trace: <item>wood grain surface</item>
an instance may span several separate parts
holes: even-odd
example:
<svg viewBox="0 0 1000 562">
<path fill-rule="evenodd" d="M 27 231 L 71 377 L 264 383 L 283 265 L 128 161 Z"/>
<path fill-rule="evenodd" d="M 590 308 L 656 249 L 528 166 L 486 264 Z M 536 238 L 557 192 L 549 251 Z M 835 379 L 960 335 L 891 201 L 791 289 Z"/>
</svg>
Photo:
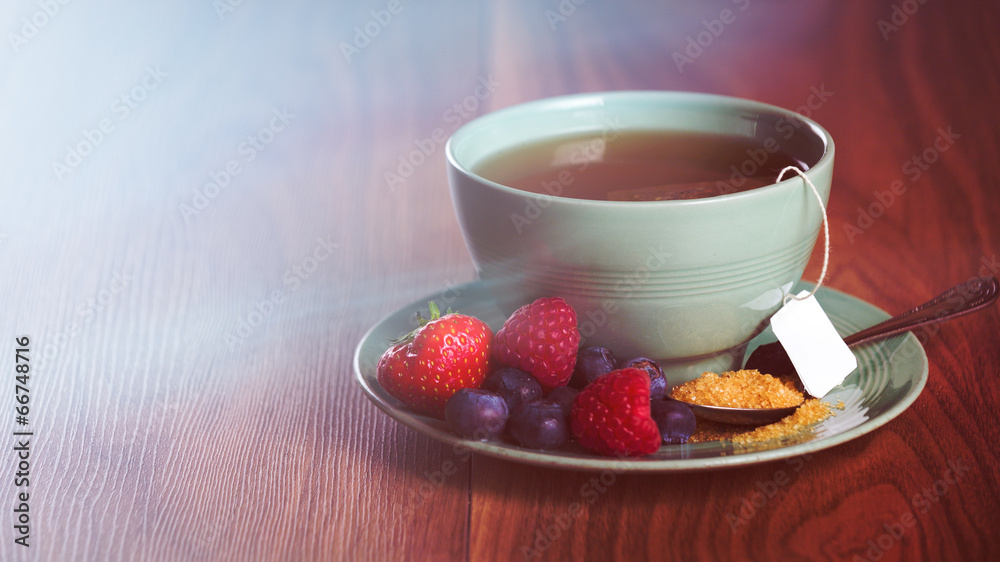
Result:
<svg viewBox="0 0 1000 562">
<path fill-rule="evenodd" d="M 360 337 L 379 318 L 420 297 L 475 277 L 448 196 L 442 143 L 415 166 L 400 168 L 419 142 L 451 131 L 475 116 L 531 99 L 578 92 L 625 89 L 691 90 L 750 98 L 805 112 L 829 129 L 838 146 L 830 211 L 833 252 L 828 284 L 896 314 L 972 276 L 1000 270 L 1000 35 L 1000 9 L 995 2 L 915 0 L 636 2 L 521 0 L 476 3 L 370 0 L 355 2 L 192 0 L 155 4 L 50 1 L 6 3 L 0 14 L 0 260 L 0 372 L 6 373 L 7 436 L 0 466 L 0 560 L 961 560 L 990 560 L 1000 548 L 999 316 L 997 306 L 921 335 L 930 361 L 930 382 L 912 407 L 876 432 L 805 458 L 719 472 L 647 476 L 551 471 L 461 453 L 397 424 L 368 402 L 353 379 L 351 359 Z M 30 336 L 30 487 L 17 486 L 14 385 L 15 337 Z M 15 545 L 17 493 L 30 491 L 30 547 Z M 816 253 L 804 277 L 815 280 L 820 262 Z"/>
</svg>

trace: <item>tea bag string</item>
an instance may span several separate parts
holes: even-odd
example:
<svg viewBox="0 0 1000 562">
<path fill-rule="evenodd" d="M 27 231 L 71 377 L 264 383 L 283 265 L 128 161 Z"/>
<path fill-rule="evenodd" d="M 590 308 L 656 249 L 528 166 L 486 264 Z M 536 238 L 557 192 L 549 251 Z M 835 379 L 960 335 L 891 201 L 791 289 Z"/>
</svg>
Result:
<svg viewBox="0 0 1000 562">
<path fill-rule="evenodd" d="M 827 213 L 824 203 L 820 194 L 811 180 L 802 170 L 795 166 L 788 166 L 781 171 L 778 176 L 777 182 L 781 182 L 786 172 L 796 172 L 806 183 L 811 188 L 822 211 L 825 243 L 824 252 L 823 263 L 819 279 L 817 283 L 807 296 L 800 297 L 790 294 L 785 296 L 783 300 L 783 304 L 787 304 L 791 299 L 798 300 L 804 300 L 813 296 L 822 285 L 826 276 L 829 262 L 830 248 L 830 242 L 829 227 Z"/>
</svg>

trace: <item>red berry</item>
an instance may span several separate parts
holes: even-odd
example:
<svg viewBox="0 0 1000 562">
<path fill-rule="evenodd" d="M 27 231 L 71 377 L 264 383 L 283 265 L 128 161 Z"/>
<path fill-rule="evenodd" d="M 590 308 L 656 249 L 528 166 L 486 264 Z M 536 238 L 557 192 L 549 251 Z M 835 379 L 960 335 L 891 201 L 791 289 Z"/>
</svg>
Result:
<svg viewBox="0 0 1000 562">
<path fill-rule="evenodd" d="M 436 307 L 432 307 L 432 319 L 413 333 L 411 338 L 392 346 L 380 359 L 377 368 L 378 382 L 388 393 L 416 411 L 442 417 L 446 403 L 454 393 L 463 388 L 479 388 L 488 373 L 490 350 L 493 333 L 487 325 L 476 318 L 459 314 L 449 314 L 436 319 Z"/>
<path fill-rule="evenodd" d="M 576 314 L 572 307 L 559 297 L 548 297 L 539 299 L 528 305 L 523 306 L 513 313 L 496 335 L 494 346 L 494 356 L 502 364 L 528 372 L 538 380 L 546 390 L 567 384 L 573 373 L 580 340 Z"/>
<path fill-rule="evenodd" d="M 642 456 L 657 451 L 662 441 L 657 425 L 651 416 L 649 376 L 643 371 L 632 367 L 611 372 L 598 378 L 579 393 L 574 402 L 571 414 L 571 431 L 582 446 L 604 455 L 613 456 Z"/>
</svg>

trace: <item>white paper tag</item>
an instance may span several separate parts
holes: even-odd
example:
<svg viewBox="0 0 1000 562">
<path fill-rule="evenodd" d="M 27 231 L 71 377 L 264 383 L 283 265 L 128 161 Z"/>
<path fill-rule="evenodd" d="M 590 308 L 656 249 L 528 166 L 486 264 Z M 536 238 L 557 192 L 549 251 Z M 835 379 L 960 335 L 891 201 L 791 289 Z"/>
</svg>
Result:
<svg viewBox="0 0 1000 562">
<path fill-rule="evenodd" d="M 815 397 L 822 397 L 839 384 L 857 367 L 857 359 L 840 336 L 814 296 L 801 300 L 791 300 L 772 316 L 771 325 L 774 333 L 790 358 L 807 392 Z M 809 291 L 802 291 L 796 296 L 801 297 L 809 295 Z"/>
</svg>

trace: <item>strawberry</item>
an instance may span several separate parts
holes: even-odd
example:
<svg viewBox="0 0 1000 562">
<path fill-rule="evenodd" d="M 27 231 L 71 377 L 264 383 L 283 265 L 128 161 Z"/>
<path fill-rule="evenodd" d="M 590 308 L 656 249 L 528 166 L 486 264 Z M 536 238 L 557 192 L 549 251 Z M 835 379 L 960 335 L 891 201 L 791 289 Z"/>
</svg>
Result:
<svg viewBox="0 0 1000 562">
<path fill-rule="evenodd" d="M 493 334 L 489 326 L 474 317 L 448 312 L 442 317 L 436 303 L 430 302 L 431 319 L 427 322 L 418 316 L 422 326 L 398 341 L 380 358 L 377 367 L 377 377 L 380 384 L 388 393 L 416 411 L 443 418 L 445 404 L 456 391 L 463 388 L 478 388 L 488 374 L 490 351 Z"/>
<path fill-rule="evenodd" d="M 651 415 L 649 378 L 645 371 L 635 368 L 625 368 L 605 374 L 596 379 L 581 391 L 574 401 L 571 413 L 571 431 L 581 445 L 598 453 L 611 456 L 640 456 L 657 451 L 662 440 L 658 427 Z"/>
<path fill-rule="evenodd" d="M 494 357 L 502 364 L 528 372 L 538 380 L 546 390 L 565 385 L 573 374 L 580 338 L 576 314 L 572 307 L 559 297 L 548 297 L 539 299 L 516 310 L 497 333 L 494 348 Z"/>
</svg>

